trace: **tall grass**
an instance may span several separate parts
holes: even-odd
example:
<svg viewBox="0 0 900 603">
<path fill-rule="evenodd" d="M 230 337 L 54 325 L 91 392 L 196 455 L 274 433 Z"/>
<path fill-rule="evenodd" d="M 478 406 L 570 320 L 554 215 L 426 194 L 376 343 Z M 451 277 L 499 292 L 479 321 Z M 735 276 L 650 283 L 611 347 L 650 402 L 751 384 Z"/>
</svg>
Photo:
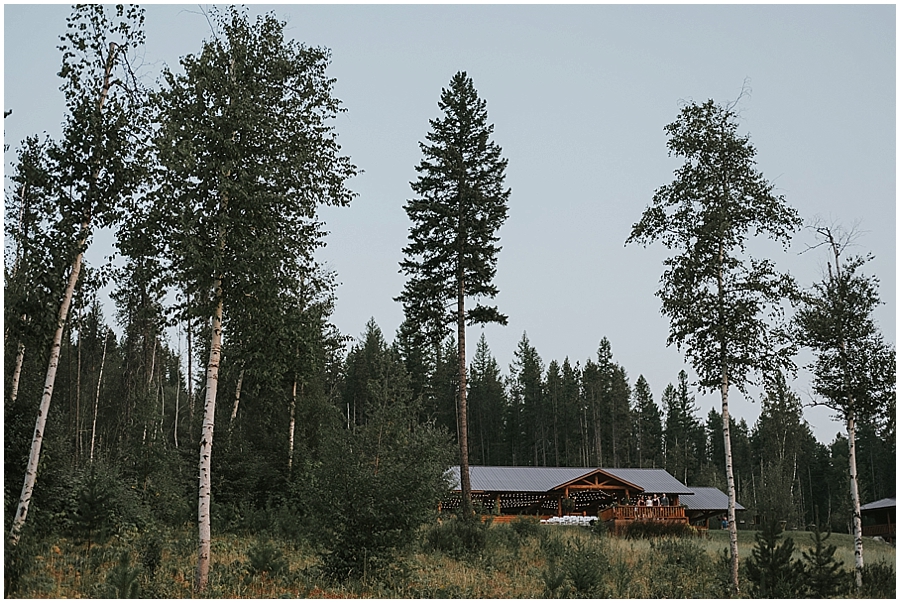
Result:
<svg viewBox="0 0 900 603">
<path fill-rule="evenodd" d="M 413 552 L 375 575 L 336 584 L 321 571 L 321 559 L 310 546 L 285 539 L 223 534 L 214 537 L 209 591 L 204 596 L 216 598 L 343 598 L 366 597 L 389 598 L 550 598 L 578 597 L 641 598 L 719 598 L 727 595 L 727 565 L 721 563 L 722 552 L 728 548 L 728 532 L 714 529 L 702 538 L 629 539 L 600 536 L 579 526 L 546 526 L 525 522 L 486 527 L 483 545 L 471 551 L 446 552 L 426 539 L 431 528 L 423 528 Z M 151 534 L 127 533 L 90 546 L 64 538 L 32 544 L 32 557 L 18 583 L 18 589 L 12 596 L 26 598 L 77 598 L 110 596 L 134 575 L 139 596 L 150 598 L 191 598 L 196 554 L 196 536 L 192 526 Z M 867 539 L 865 543 L 866 565 L 883 564 L 879 576 L 896 567 L 894 547 Z M 852 536 L 834 533 L 829 541 L 838 547 L 837 556 L 849 570 L 853 567 Z M 754 544 L 754 531 L 740 531 L 739 554 L 746 561 Z M 809 532 L 790 532 L 798 552 L 813 545 Z M 893 597 L 882 580 L 878 591 L 865 591 L 868 596 Z"/>
</svg>

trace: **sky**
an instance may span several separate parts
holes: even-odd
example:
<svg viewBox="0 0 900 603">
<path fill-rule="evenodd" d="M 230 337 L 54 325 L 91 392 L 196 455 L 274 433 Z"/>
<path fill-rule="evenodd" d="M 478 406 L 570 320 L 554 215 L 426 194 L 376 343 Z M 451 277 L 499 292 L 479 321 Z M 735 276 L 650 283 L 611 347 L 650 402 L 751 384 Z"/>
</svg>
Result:
<svg viewBox="0 0 900 603">
<path fill-rule="evenodd" d="M 657 400 L 682 368 L 695 378 L 682 353 L 666 344 L 669 326 L 655 294 L 668 252 L 659 243 L 646 248 L 623 244 L 659 186 L 669 183 L 681 162 L 668 156 L 664 129 L 690 101 L 738 102 L 740 130 L 757 148 L 757 167 L 809 224 L 816 220 L 858 231 L 853 253 L 875 255 L 865 270 L 879 278 L 883 305 L 875 314 L 888 342 L 896 342 L 896 8 L 892 5 L 489 5 L 252 5 L 251 15 L 272 11 L 287 24 L 286 35 L 303 43 L 332 49 L 329 76 L 337 79 L 334 91 L 347 110 L 334 123 L 343 151 L 364 172 L 348 183 L 358 195 L 349 208 L 325 208 L 321 214 L 330 233 L 318 259 L 337 273 L 339 284 L 333 321 L 344 334 L 359 337 L 371 316 L 391 341 L 403 317 L 397 297 L 405 280 L 398 267 L 411 225 L 404 210 L 430 120 L 439 117 L 438 98 L 456 71 L 465 71 L 486 103 L 494 139 L 508 160 L 509 216 L 501 230 L 496 302 L 510 324 L 469 328 L 469 358 L 482 331 L 505 373 L 524 333 L 543 359 L 586 363 L 605 336 L 632 383 L 643 374 Z M 24 136 L 44 132 L 58 138 L 64 113 L 59 77 L 58 36 L 64 32 L 69 5 L 4 5 L 4 111 L 14 110 L 4 122 L 6 172 Z M 197 53 L 211 32 L 200 5 L 148 5 L 141 73 L 147 85 L 154 85 L 164 65 L 177 71 L 180 56 Z M 807 287 L 822 277 L 828 257 L 809 228 L 796 234 L 788 251 L 765 240 L 751 242 L 753 252 L 768 256 Z M 843 428 L 820 406 L 804 411 L 816 437 L 827 444 Z M 759 414 L 759 399 L 732 392 L 730 412 L 753 426 Z M 87 259 L 97 265 L 112 251 L 112 234 L 99 233 Z M 805 353 L 793 387 L 805 403 L 813 401 Z M 701 419 L 720 405 L 719 396 L 696 394 Z"/>
</svg>

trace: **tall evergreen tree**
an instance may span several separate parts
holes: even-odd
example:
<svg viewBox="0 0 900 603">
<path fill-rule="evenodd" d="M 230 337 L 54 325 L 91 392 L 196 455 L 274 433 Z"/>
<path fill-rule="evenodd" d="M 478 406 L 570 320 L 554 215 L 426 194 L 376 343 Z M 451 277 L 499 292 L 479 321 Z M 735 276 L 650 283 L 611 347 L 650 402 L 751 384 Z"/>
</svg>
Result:
<svg viewBox="0 0 900 603">
<path fill-rule="evenodd" d="M 640 374 L 633 389 L 633 403 L 632 412 L 634 419 L 634 425 L 633 432 L 637 455 L 637 467 L 647 468 L 663 467 L 663 433 L 660 409 L 654 401 L 650 387 L 644 376 Z"/>
<path fill-rule="evenodd" d="M 724 107 L 710 100 L 701 105 L 691 103 L 683 107 L 677 120 L 666 127 L 669 153 L 684 158 L 684 163 L 675 173 L 674 181 L 656 190 L 652 204 L 635 225 L 627 241 L 648 244 L 657 240 L 681 253 L 665 260 L 661 286 L 662 313 L 671 319 L 668 343 L 683 347 L 698 376 L 701 390 L 721 392 L 728 501 L 728 520 L 731 542 L 732 586 L 739 593 L 737 532 L 728 399 L 731 385 L 743 392 L 756 373 L 768 374 L 782 366 L 791 366 L 791 345 L 780 346 L 770 328 L 770 318 L 780 316 L 780 303 L 789 290 L 790 280 L 777 273 L 771 260 L 750 258 L 745 249 L 748 237 L 764 235 L 788 245 L 792 233 L 800 226 L 800 218 L 755 167 L 756 150 L 747 137 L 737 134 L 737 117 L 732 106 Z"/>
<path fill-rule="evenodd" d="M 516 439 L 512 440 L 513 464 L 523 465 L 546 466 L 547 450 L 547 418 L 544 405 L 543 363 L 535 347 L 531 345 L 525 332 L 515 351 L 513 361 L 509 368 L 510 399 L 515 405 L 515 418 L 509 422 L 517 427 Z"/>
<path fill-rule="evenodd" d="M 856 427 L 860 418 L 886 412 L 896 401 L 896 370 L 895 351 L 885 341 L 872 316 L 874 309 L 881 303 L 877 291 L 878 280 L 861 274 L 860 270 L 867 260 L 861 257 L 841 258 L 851 240 L 830 227 L 819 227 L 817 231 L 831 252 L 834 264 L 829 263 L 827 276 L 803 297 L 802 304 L 795 316 L 796 333 L 799 343 L 810 348 L 817 357 L 811 367 L 814 375 L 813 388 L 819 398 L 817 402 L 835 411 L 846 424 L 849 448 L 849 483 L 852 508 L 851 518 L 855 544 L 855 564 L 857 589 L 862 588 L 863 548 L 856 442 Z"/>
<path fill-rule="evenodd" d="M 504 187 L 506 160 L 502 158 L 500 147 L 489 139 L 494 127 L 487 122 L 486 102 L 479 98 L 471 78 L 459 71 L 451 80 L 449 88 L 443 89 L 438 105 L 444 116 L 430 121 L 431 131 L 426 135 L 427 143 L 419 143 L 424 158 L 416 168 L 419 178 L 410 184 L 417 197 L 407 202 L 405 209 L 413 224 L 400 268 L 409 278 L 398 300 L 402 302 L 408 317 L 425 329 L 442 333 L 444 326 L 455 323 L 457 334 L 457 356 L 459 380 L 459 432 L 461 483 L 464 510 L 471 507 L 471 490 L 469 478 L 465 325 L 493 322 L 505 324 L 508 319 L 495 308 L 479 304 L 467 310 L 465 304 L 467 298 L 494 298 L 499 291 L 493 283 L 499 249 L 497 231 L 506 219 L 510 190 Z M 448 311 L 446 304 L 456 305 Z"/>
<path fill-rule="evenodd" d="M 668 472 L 688 484 L 694 483 L 704 451 L 705 433 L 696 414 L 698 409 L 688 389 L 687 374 L 684 370 L 679 372 L 677 387 L 669 384 L 663 394 L 662 398 L 666 416 L 664 433 L 665 447 L 665 466 Z"/>
<path fill-rule="evenodd" d="M 281 307 L 277 298 L 301 276 L 323 234 L 315 218 L 318 205 L 347 205 L 353 196 L 344 183 L 357 172 L 347 157 L 342 156 L 331 121 L 341 110 L 340 101 L 332 95 L 334 81 L 324 74 L 330 58 L 327 49 L 311 48 L 284 39 L 285 24 L 269 14 L 253 22 L 235 6 L 215 18 L 221 35 L 205 42 L 201 54 L 182 57 L 183 75 L 164 71 L 165 86 L 158 96 L 160 129 L 157 144 L 163 179 L 156 209 L 166 232 L 167 252 L 177 283 L 182 283 L 194 304 L 189 311 L 211 321 L 199 469 L 200 481 L 198 510 L 199 546 L 196 586 L 202 592 L 206 587 L 210 561 L 210 465 L 223 329 L 230 330 L 239 342 L 249 312 L 257 314 L 255 320 L 276 320 Z"/>
<path fill-rule="evenodd" d="M 499 465 L 505 459 L 503 441 L 503 418 L 506 402 L 505 392 L 498 363 L 491 353 L 483 332 L 478 343 L 471 367 L 471 378 L 469 382 L 469 400 L 472 413 L 471 430 L 472 438 L 471 457 L 483 465 Z"/>
</svg>

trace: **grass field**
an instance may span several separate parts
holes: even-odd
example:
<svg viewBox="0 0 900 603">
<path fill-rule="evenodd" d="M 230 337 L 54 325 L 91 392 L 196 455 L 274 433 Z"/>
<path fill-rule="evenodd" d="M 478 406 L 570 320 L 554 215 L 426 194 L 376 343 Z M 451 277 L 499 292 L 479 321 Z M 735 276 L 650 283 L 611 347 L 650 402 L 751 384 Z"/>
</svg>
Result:
<svg viewBox="0 0 900 603">
<path fill-rule="evenodd" d="M 597 536 L 585 528 L 574 526 L 530 526 L 497 525 L 489 527 L 483 551 L 455 557 L 417 543 L 405 557 L 381 569 L 376 575 L 359 576 L 342 584 L 330 583 L 319 570 L 319 556 L 306 545 L 279 540 L 229 534 L 214 537 L 209 591 L 203 596 L 214 598 L 346 598 L 367 597 L 390 598 L 528 598 L 580 596 L 620 598 L 717 598 L 727 595 L 727 570 L 720 557 L 728 545 L 728 533 L 712 529 L 706 536 L 673 540 L 636 540 Z M 130 593 L 145 597 L 190 598 L 196 551 L 196 535 L 191 528 L 163 531 L 151 538 L 134 534 L 90 546 L 64 539 L 33 546 L 31 561 L 21 576 L 15 598 L 53 598 L 120 597 Z M 864 545 L 866 563 L 884 562 L 895 568 L 895 548 L 867 538 Z M 853 566 L 852 536 L 833 534 L 828 542 L 838 546 L 837 556 L 849 570 Z M 740 559 L 747 561 L 754 544 L 754 531 L 740 531 L 739 540 Z M 789 532 L 799 551 L 811 545 L 809 532 Z"/>
</svg>

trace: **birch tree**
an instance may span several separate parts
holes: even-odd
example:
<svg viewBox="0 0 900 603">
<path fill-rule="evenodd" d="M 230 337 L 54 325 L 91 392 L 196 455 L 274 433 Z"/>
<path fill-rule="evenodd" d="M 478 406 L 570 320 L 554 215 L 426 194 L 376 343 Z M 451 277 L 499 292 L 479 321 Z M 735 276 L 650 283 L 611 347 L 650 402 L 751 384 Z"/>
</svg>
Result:
<svg viewBox="0 0 900 603">
<path fill-rule="evenodd" d="M 121 219 L 123 200 L 133 193 L 140 181 L 142 170 L 140 132 L 143 124 L 142 99 L 128 57 L 143 43 L 143 10 L 134 6 L 109 8 L 101 5 L 78 5 L 67 21 L 68 32 L 61 37 L 62 65 L 60 72 L 67 110 L 62 132 L 62 141 L 48 150 L 55 194 L 59 204 L 62 235 L 56 243 L 70 258 L 65 287 L 58 305 L 54 335 L 51 343 L 47 370 L 22 491 L 10 532 L 10 544 L 17 544 L 24 523 L 35 484 L 43 436 L 56 378 L 63 333 L 86 250 L 94 228 L 112 226 Z"/>
<path fill-rule="evenodd" d="M 239 337 L 241 309 L 252 306 L 260 311 L 277 308 L 277 293 L 294 280 L 321 241 L 321 229 L 315 219 L 318 204 L 347 205 L 353 196 L 344 184 L 357 170 L 341 153 L 331 121 L 343 109 L 331 93 L 335 81 L 324 74 L 331 57 L 327 49 L 307 47 L 284 37 L 285 24 L 269 14 L 253 21 L 235 6 L 213 16 L 219 35 L 203 43 L 202 53 L 182 58 L 183 75 L 164 71 L 164 86 L 157 98 L 160 128 L 157 140 L 162 179 L 157 205 L 158 219 L 167 235 L 167 253 L 176 282 L 184 284 L 186 297 L 192 300 L 191 312 L 212 321 L 200 442 L 198 516 L 199 540 L 196 585 L 199 592 L 206 588 L 210 563 L 210 476 L 216 399 L 223 335 L 233 328 Z"/>
<path fill-rule="evenodd" d="M 789 293 L 791 281 L 776 271 L 772 260 L 751 258 L 746 249 L 749 237 L 765 236 L 787 245 L 793 232 L 800 226 L 800 218 L 755 167 L 756 150 L 746 135 L 739 135 L 734 105 L 722 106 L 710 100 L 701 105 L 692 102 L 683 107 L 677 120 L 665 127 L 670 155 L 683 158 L 685 163 L 676 171 L 673 182 L 656 190 L 651 204 L 634 226 L 626 243 L 636 242 L 646 245 L 658 240 L 680 253 L 665 260 L 658 297 L 662 300 L 662 313 L 671 320 L 667 343 L 683 348 L 698 377 L 700 390 L 721 392 L 728 500 L 728 523 L 730 532 L 732 584 L 735 593 L 739 593 L 737 531 L 735 516 L 735 487 L 730 438 L 729 392 L 732 385 L 744 393 L 757 374 L 769 374 L 782 366 L 791 366 L 791 345 L 780 345 L 769 326 L 781 315 L 781 300 Z"/>
<path fill-rule="evenodd" d="M 889 410 L 896 402 L 896 362 L 894 349 L 886 343 L 871 313 L 880 303 L 877 279 L 860 274 L 860 270 L 870 258 L 842 256 L 851 238 L 830 227 L 817 227 L 817 231 L 832 255 L 825 278 L 802 296 L 802 302 L 794 318 L 795 332 L 799 343 L 812 350 L 817 359 L 810 367 L 814 374 L 813 389 L 818 396 L 813 404 L 825 406 L 835 411 L 846 426 L 849 446 L 849 480 L 852 515 L 851 522 L 854 539 L 855 577 L 857 589 L 862 587 L 862 571 L 864 566 L 859 484 L 857 469 L 857 422 Z"/>
</svg>

